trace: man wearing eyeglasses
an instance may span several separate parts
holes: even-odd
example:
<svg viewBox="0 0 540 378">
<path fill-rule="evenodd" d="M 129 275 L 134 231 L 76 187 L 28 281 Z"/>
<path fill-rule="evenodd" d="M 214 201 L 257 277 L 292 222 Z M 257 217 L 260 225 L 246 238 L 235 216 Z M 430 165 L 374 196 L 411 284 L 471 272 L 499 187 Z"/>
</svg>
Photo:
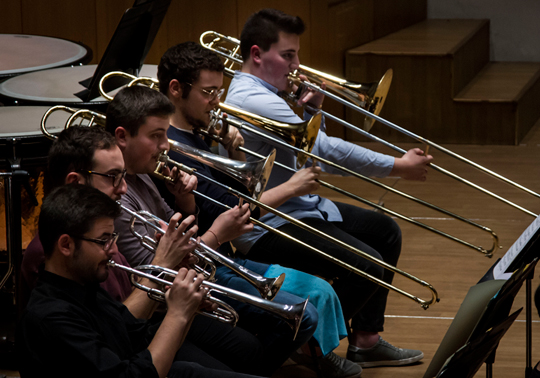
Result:
<svg viewBox="0 0 540 378">
<path fill-rule="evenodd" d="M 201 285 L 203 277 L 197 276 L 195 271 L 181 268 L 167 292 L 166 297 L 168 310 L 158 328 L 147 321 L 136 319 L 126 307 L 114 300 L 96 284 L 107 278 L 109 270 L 108 262 L 116 252 L 114 220 L 122 211 L 116 202 L 98 190 L 86 185 L 71 184 L 58 187 L 45 198 L 39 220 L 39 230 L 46 258 L 45 268 L 18 325 L 16 340 L 17 358 L 21 375 L 25 377 L 146 377 L 250 377 L 236 372 L 219 371 L 188 362 L 175 360 L 175 355 L 183 343 L 197 311 L 215 307 L 204 299 L 207 292 Z"/>
<path fill-rule="evenodd" d="M 45 179 L 47 194 L 57 187 L 67 184 L 84 184 L 98 189 L 115 200 L 126 194 L 125 169 L 123 156 L 116 143 L 115 138 L 101 127 L 89 127 L 73 126 L 61 132 L 49 151 L 49 165 Z M 200 315 L 195 320 L 177 356 L 178 360 L 185 360 L 197 363 L 203 366 L 225 371 L 243 369 L 251 361 L 256 361 L 262 353 L 262 346 L 254 336 L 239 327 L 233 328 L 226 324 L 212 320 Z M 158 302 L 150 299 L 144 291 L 132 288 L 129 275 L 123 270 L 110 267 L 106 280 L 100 284 L 114 298 L 122 302 L 136 318 L 147 319 L 153 315 Z M 185 247 L 186 238 L 181 235 L 194 219 L 188 218 L 175 230 L 179 218 L 179 214 L 173 216 L 169 230 L 162 238 L 151 263 L 174 270 L 185 253 L 191 251 L 192 247 L 183 252 L 180 248 Z M 44 265 L 45 257 L 44 250 L 38 234 L 25 252 L 23 262 L 24 278 L 29 277 L 37 281 L 39 265 Z M 117 250 L 110 259 L 121 265 L 130 266 L 125 257 Z M 107 250 L 110 239 L 98 239 L 94 242 L 103 244 Z M 163 314 L 159 313 L 153 320 L 158 322 Z M 153 285 L 143 279 L 140 283 L 149 286 Z M 140 248 L 140 242 L 133 242 Z M 85 235 L 77 235 L 88 239 Z M 192 235 L 190 230 L 187 235 Z"/>
</svg>

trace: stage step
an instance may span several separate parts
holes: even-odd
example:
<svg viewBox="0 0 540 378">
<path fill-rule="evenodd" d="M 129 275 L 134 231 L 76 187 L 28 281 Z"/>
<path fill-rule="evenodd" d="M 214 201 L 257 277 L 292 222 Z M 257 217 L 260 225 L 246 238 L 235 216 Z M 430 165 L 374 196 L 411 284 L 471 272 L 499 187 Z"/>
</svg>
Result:
<svg viewBox="0 0 540 378">
<path fill-rule="evenodd" d="M 490 62 L 454 99 L 456 106 L 457 122 L 467 126 L 463 129 L 468 133 L 466 138 L 477 144 L 518 144 L 540 117 L 540 63 L 500 62 Z"/>
<path fill-rule="evenodd" d="M 396 124 L 434 141 L 441 143 L 516 144 L 540 116 L 533 105 L 534 95 L 538 93 L 539 78 L 533 64 L 509 64 L 508 67 L 516 67 L 515 72 L 510 69 L 502 69 L 506 65 L 489 64 L 489 20 L 454 20 L 432 19 L 424 21 L 348 51 L 346 59 L 346 75 L 349 80 L 364 82 L 378 80 L 389 67 L 394 70 L 393 82 L 381 116 Z M 372 132 L 390 141 L 411 141 L 409 138 L 382 125 L 375 124 Z M 361 124 L 362 117 L 349 111 L 346 118 L 356 124 Z M 490 101 L 501 97 L 498 91 L 504 91 L 506 97 L 512 94 L 513 102 Z M 489 76 L 497 76 L 496 84 L 486 85 Z M 347 136 L 348 140 L 362 140 L 348 131 Z M 519 111 L 512 117 L 510 103 Z M 479 93 L 484 86 L 485 92 L 478 98 Z M 504 85 L 511 81 L 511 90 Z M 487 108 L 493 117 L 486 117 Z M 486 103 L 490 103 L 492 107 L 486 108 Z M 500 118 L 494 123 L 492 118 Z"/>
</svg>

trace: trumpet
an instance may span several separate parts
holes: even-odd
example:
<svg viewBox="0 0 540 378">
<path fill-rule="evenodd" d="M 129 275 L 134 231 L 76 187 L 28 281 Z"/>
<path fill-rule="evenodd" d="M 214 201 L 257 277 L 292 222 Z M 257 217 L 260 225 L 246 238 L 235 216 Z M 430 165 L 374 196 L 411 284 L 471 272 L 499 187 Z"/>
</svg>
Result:
<svg viewBox="0 0 540 378">
<path fill-rule="evenodd" d="M 309 298 L 302 302 L 294 305 L 280 304 L 256 297 L 230 288 L 225 287 L 204 280 L 201 286 L 206 288 L 208 291 L 206 299 L 218 305 L 218 309 L 212 312 L 202 311 L 201 314 L 235 326 L 239 318 L 237 313 L 229 304 L 211 295 L 214 293 L 226 296 L 237 301 L 255 306 L 271 313 L 285 320 L 294 332 L 293 340 L 295 339 L 301 323 Z M 165 302 L 166 287 L 171 285 L 174 278 L 177 274 L 176 271 L 162 267 L 153 265 L 143 265 L 131 268 L 116 263 L 111 260 L 108 265 L 114 267 L 119 268 L 131 274 L 131 281 L 137 288 L 147 292 L 148 296 L 153 299 L 158 301 Z M 142 284 L 136 279 L 138 277 L 145 278 L 158 285 L 162 288 L 160 289 L 152 288 Z"/>
<path fill-rule="evenodd" d="M 406 151 L 369 133 L 370 125 L 377 121 L 421 143 L 439 150 L 480 171 L 531 195 L 540 198 L 540 193 L 534 191 L 460 155 L 434 142 L 401 127 L 379 116 L 377 110 L 384 104 L 385 92 L 382 101 L 375 99 L 375 101 L 380 103 L 379 108 L 375 107 L 374 111 L 370 111 L 371 103 L 361 104 L 349 95 L 350 88 L 348 88 L 345 80 L 328 75 L 301 65 L 299 69 L 289 75 L 289 80 L 294 83 L 322 93 L 326 96 L 355 111 L 361 113 L 371 121 L 364 120 L 364 130 L 349 123 L 325 111 L 320 111 L 324 116 L 340 124 L 373 140 L 380 142 L 401 153 L 405 153 Z M 201 35 L 200 40 L 201 45 L 213 51 L 225 59 L 226 73 L 231 77 L 235 76 L 232 68 L 234 64 L 242 65 L 243 61 L 238 52 L 240 40 L 214 32 L 206 32 Z M 430 163 L 431 168 L 521 211 L 531 216 L 537 217 L 537 214 L 454 173 L 434 164 Z M 321 88 L 320 83 L 326 83 L 336 94 Z M 313 83 L 300 79 L 299 73 L 305 74 Z M 213 39 L 209 42 L 205 41 L 208 37 Z M 382 86 L 389 86 L 387 80 Z"/>
<path fill-rule="evenodd" d="M 253 285 L 259 292 L 262 298 L 272 301 L 280 289 L 285 279 L 285 272 L 275 278 L 268 278 L 260 275 L 250 270 L 202 243 L 191 237 L 190 241 L 196 245 L 195 254 L 199 259 L 206 263 L 203 267 L 196 265 L 194 269 L 203 274 L 209 281 L 214 279 L 216 267 L 213 261 L 219 262 L 234 271 Z M 157 242 L 151 238 L 138 232 L 135 228 L 136 221 L 139 221 L 164 235 L 166 231 L 159 226 L 159 222 L 167 223 L 158 217 L 146 211 L 134 211 L 120 204 L 122 209 L 131 215 L 130 230 L 139 240 L 143 246 L 154 252 L 157 246 Z M 211 272 L 208 272 L 206 267 L 210 267 Z"/>
<path fill-rule="evenodd" d="M 268 230 L 286 238 L 307 248 L 320 255 L 330 261 L 387 289 L 392 290 L 413 300 L 418 303 L 426 310 L 430 304 L 439 301 L 438 294 L 432 285 L 418 278 L 364 252 L 310 226 L 286 214 L 248 196 L 209 177 L 202 174 L 194 169 L 170 159 L 166 153 L 161 153 L 154 175 L 162 179 L 169 180 L 173 180 L 161 172 L 162 168 L 167 165 L 172 165 L 185 172 L 204 179 L 213 184 L 219 186 L 237 197 L 250 203 L 254 203 L 261 208 L 285 219 L 291 223 L 312 233 L 366 259 L 416 282 L 429 290 L 432 296 L 431 300 L 425 300 L 418 297 L 376 278 L 349 264 L 336 258 L 329 254 L 311 246 L 308 244 L 250 217 L 250 221 Z M 194 194 L 211 201 L 216 204 L 225 208 L 230 209 L 227 205 L 221 203 L 205 195 L 194 190 Z"/>
</svg>

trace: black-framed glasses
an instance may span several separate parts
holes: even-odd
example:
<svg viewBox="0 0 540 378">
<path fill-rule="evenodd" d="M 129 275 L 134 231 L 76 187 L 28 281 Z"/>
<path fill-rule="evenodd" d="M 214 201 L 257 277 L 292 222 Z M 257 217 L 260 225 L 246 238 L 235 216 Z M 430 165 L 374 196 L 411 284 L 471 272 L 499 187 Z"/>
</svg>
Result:
<svg viewBox="0 0 540 378">
<path fill-rule="evenodd" d="M 224 88 L 218 90 L 218 89 L 209 90 L 202 88 L 198 88 L 196 89 L 200 89 L 203 93 L 207 95 L 210 101 L 211 101 L 217 98 L 219 99 L 224 94 L 225 90 Z M 188 84 L 190 87 L 195 88 L 191 83 L 185 83 Z"/>
<path fill-rule="evenodd" d="M 72 235 L 73 238 L 75 238 L 98 244 L 102 246 L 104 251 L 106 252 L 110 250 L 113 245 L 117 240 L 119 236 L 118 232 L 113 232 L 110 237 L 106 239 L 96 239 L 84 237 L 85 236 Z"/>
<path fill-rule="evenodd" d="M 123 169 L 123 171 L 119 173 L 115 174 L 106 174 L 88 170 L 89 171 L 81 171 L 83 172 L 95 175 L 103 176 L 104 177 L 108 177 L 112 179 L 113 187 L 116 188 L 121 184 L 123 179 L 125 178 L 127 171 L 126 169 Z"/>
</svg>

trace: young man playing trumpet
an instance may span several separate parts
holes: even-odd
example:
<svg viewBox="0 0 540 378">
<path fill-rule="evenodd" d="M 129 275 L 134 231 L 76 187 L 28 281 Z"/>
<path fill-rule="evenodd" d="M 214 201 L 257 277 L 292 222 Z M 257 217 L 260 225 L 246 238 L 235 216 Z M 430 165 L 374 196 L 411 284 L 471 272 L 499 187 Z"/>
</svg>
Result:
<svg viewBox="0 0 540 378">
<path fill-rule="evenodd" d="M 162 57 L 158 69 L 160 91 L 168 96 L 175 107 L 175 112 L 170 118 L 171 126 L 168 131 L 168 137 L 183 144 L 210 153 L 209 147 L 197 132 L 208 127 L 211 120 L 210 112 L 218 105 L 222 92 L 224 66 L 220 58 L 214 53 L 193 42 L 185 42 L 169 48 Z M 322 351 L 318 362 L 325 377 L 355 377 L 360 376 L 361 369 L 331 352 L 338 346 L 340 338 L 345 337 L 346 331 L 339 302 L 331 286 L 324 280 L 296 270 L 271 266 L 270 276 L 285 272 L 287 277 L 282 288 L 302 297 L 309 296 L 319 312 L 319 322 L 314 337 Z M 259 201 L 276 208 L 290 198 L 316 190 L 319 185 L 315 180 L 319 176 L 320 168 L 314 167 L 301 170 L 285 183 L 263 193 Z M 196 169 L 205 176 L 233 187 L 238 186 L 236 181 L 205 164 L 174 151 L 169 151 L 169 156 L 174 160 Z M 237 129 L 224 127 L 219 133 L 221 143 L 225 145 L 230 159 L 245 161 L 245 153 L 237 151 L 237 147 L 243 144 L 243 139 Z M 207 180 L 202 179 L 198 181 L 198 191 L 231 207 L 238 203 L 238 198 Z M 207 200 L 197 197 L 196 200 L 202 214 L 211 214 L 210 219 L 218 216 L 225 210 Z M 250 215 L 257 219 L 266 213 L 258 207 Z M 223 253 L 231 254 L 232 250 L 228 244 L 221 247 Z M 204 230 L 210 226 L 199 222 L 200 229 Z M 312 365 L 313 361 L 309 359 L 308 364 Z M 293 248 L 289 253 L 295 253 Z"/>
<path fill-rule="evenodd" d="M 238 377 L 243 375 L 233 372 L 212 370 L 190 362 L 175 361 L 175 355 L 182 344 L 197 311 L 212 307 L 205 299 L 206 289 L 202 287 L 203 277 L 185 268 L 181 268 L 165 294 L 168 310 L 156 331 L 149 322 L 136 319 L 126 307 L 114 300 L 97 285 L 109 275 L 108 262 L 116 251 L 115 241 L 119 235 L 115 232 L 114 220 L 122 211 L 115 201 L 100 191 L 87 185 L 71 184 L 59 187 L 49 194 L 44 200 L 39 219 L 39 231 L 46 257 L 45 268 L 18 325 L 16 344 L 20 373 L 25 377 L 162 377 Z"/>
<path fill-rule="evenodd" d="M 54 188 L 68 184 L 82 184 L 96 188 L 116 201 L 126 194 L 125 170 L 123 157 L 114 137 L 101 127 L 89 127 L 73 126 L 61 132 L 53 144 L 48 155 L 49 166 L 46 174 L 47 194 Z M 176 356 L 176 360 L 196 363 L 202 367 L 226 371 L 248 371 L 253 361 L 258 361 L 263 355 L 263 345 L 255 336 L 239 327 L 234 328 L 204 316 L 197 316 L 192 323 L 186 338 Z M 193 222 L 193 218 L 187 218 L 177 227 L 181 214 L 175 214 L 153 255 L 151 264 L 174 270 L 194 248 L 193 244 L 188 243 L 189 238 L 196 229 L 187 230 L 187 226 Z M 114 298 L 122 301 L 132 315 L 139 319 L 150 319 L 156 309 L 157 302 L 149 298 L 146 292 L 132 288 L 129 274 L 122 269 L 112 268 L 102 286 Z M 40 264 L 45 261 L 44 249 L 38 234 L 26 250 L 23 259 L 23 271 L 37 272 Z M 128 266 L 129 264 L 120 252 L 116 251 L 111 258 L 114 262 Z M 162 312 L 153 317 L 152 321 L 161 321 Z M 140 284 L 153 285 L 143 280 Z"/>
<path fill-rule="evenodd" d="M 129 188 L 121 201 L 124 206 L 134 211 L 145 210 L 167 221 L 173 212 L 164 201 L 148 175 L 155 171 L 160 154 L 168 149 L 167 131 L 169 127 L 169 117 L 174 111 L 174 107 L 166 96 L 150 88 L 137 86 L 122 89 L 108 106 L 106 126 L 107 130 L 115 135 L 117 143 L 122 152 L 127 172 L 126 179 Z M 317 311 L 309 302 L 295 340 L 289 326 L 266 311 L 233 301 L 229 301 L 239 314 L 239 326 L 255 334 L 263 345 L 264 351 L 262 358 L 256 361 L 252 361 L 250 366 L 256 374 L 269 375 L 285 361 L 291 353 L 310 338 L 316 328 L 317 320 Z M 201 239 L 205 244 L 214 249 L 252 228 L 252 224 L 246 223 L 249 216 L 249 205 L 245 204 L 222 213 L 212 222 L 211 231 L 203 232 Z M 121 236 L 118 241 L 119 248 L 132 265 L 138 265 L 151 258 L 152 253 L 137 243 L 137 239 L 129 231 L 131 220 L 130 215 L 122 214 L 115 223 Z M 176 205 L 191 213 L 198 211 L 193 194 L 188 192 L 195 186 L 182 185 L 179 191 L 174 187 Z M 257 290 L 244 279 L 230 279 L 230 272 L 222 275 L 216 274 L 217 284 L 260 296 Z M 305 300 L 283 291 L 279 291 L 274 300 L 278 303 L 297 304 Z M 245 267 L 261 275 L 269 268 L 266 264 L 260 264 L 245 260 L 243 263 Z M 136 222 L 136 231 L 143 235 L 151 235 L 140 222 Z M 217 271 L 227 271 L 229 268 L 221 267 Z M 199 214 L 199 222 L 204 214 Z"/>
<path fill-rule="evenodd" d="M 303 248 L 297 248 L 294 254 L 288 253 L 292 246 L 290 242 L 256 227 L 254 232 L 240 236 L 235 244 L 242 253 L 254 260 L 281 262 L 295 268 L 331 279 L 338 277 L 333 286 L 341 301 L 345 317 L 351 320 L 352 333 L 349 338 L 347 358 L 364 367 L 384 365 L 401 365 L 415 362 L 424 357 L 421 351 L 397 348 L 384 341 L 379 334 L 383 329 L 385 308 L 388 291 L 365 279 L 324 259 Z M 304 25 L 301 19 L 273 9 L 264 9 L 252 15 L 245 24 L 241 34 L 242 70 L 235 72 L 225 103 L 259 115 L 290 124 L 302 121 L 278 94 L 289 89 L 289 74 L 299 67 L 298 53 Z M 381 259 L 393 266 L 397 265 L 401 249 L 401 231 L 390 217 L 347 204 L 330 201 L 316 195 L 305 195 L 293 198 L 281 206 L 280 210 L 376 258 Z M 417 148 L 398 158 L 373 152 L 337 138 L 328 137 L 323 121 L 312 153 L 368 176 L 396 175 L 404 178 L 423 181 L 426 177 L 427 165 L 432 159 Z M 388 283 L 392 283 L 393 273 L 349 251 L 290 224 L 282 218 L 269 214 L 260 220 L 300 239 L 309 240 L 310 244 L 353 266 Z M 283 147 L 273 145 L 263 139 L 248 132 L 242 132 L 246 147 L 261 154 L 267 154 L 270 149 L 277 148 L 276 160 L 292 168 L 296 165 L 295 153 Z M 323 102 L 323 95 L 307 90 L 298 101 L 299 105 L 305 105 L 304 119 L 310 119 Z M 269 189 L 281 184 L 292 175 L 287 170 L 276 168 L 269 181 Z M 332 172 L 332 168 L 322 165 L 323 170 Z"/>
</svg>

